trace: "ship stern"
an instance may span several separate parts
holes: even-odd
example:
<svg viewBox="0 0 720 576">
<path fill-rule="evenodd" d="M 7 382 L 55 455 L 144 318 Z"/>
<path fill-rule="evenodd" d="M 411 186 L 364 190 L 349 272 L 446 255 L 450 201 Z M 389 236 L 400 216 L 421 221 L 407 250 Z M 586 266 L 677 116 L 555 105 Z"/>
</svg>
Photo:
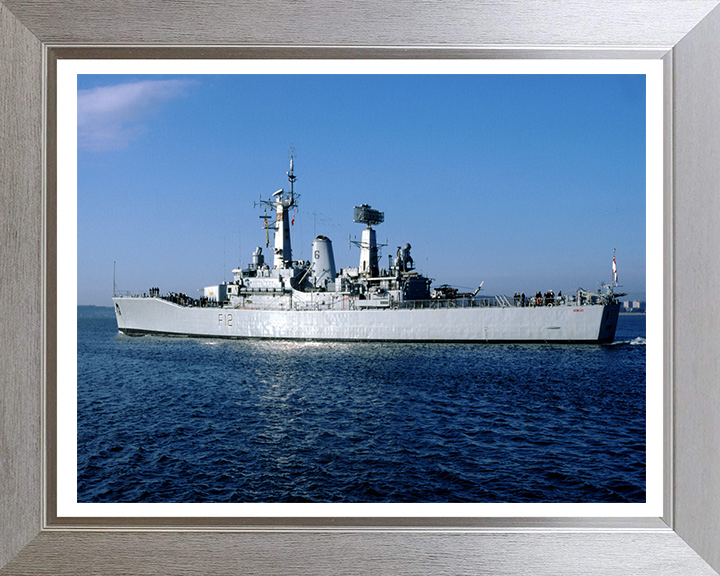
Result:
<svg viewBox="0 0 720 576">
<path fill-rule="evenodd" d="M 612 343 L 614 340 L 619 316 L 620 304 L 618 303 L 604 305 L 598 336 L 598 343 Z"/>
</svg>

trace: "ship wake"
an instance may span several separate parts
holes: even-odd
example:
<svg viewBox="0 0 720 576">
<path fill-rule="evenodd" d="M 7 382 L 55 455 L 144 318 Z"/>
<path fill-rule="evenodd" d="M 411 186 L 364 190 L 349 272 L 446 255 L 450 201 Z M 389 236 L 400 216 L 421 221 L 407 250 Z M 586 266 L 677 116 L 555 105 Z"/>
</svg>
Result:
<svg viewBox="0 0 720 576">
<path fill-rule="evenodd" d="M 646 346 L 646 339 L 643 337 L 637 337 L 627 341 L 616 341 L 609 344 L 611 346 L 617 346 L 621 345 L 626 346 Z"/>
</svg>

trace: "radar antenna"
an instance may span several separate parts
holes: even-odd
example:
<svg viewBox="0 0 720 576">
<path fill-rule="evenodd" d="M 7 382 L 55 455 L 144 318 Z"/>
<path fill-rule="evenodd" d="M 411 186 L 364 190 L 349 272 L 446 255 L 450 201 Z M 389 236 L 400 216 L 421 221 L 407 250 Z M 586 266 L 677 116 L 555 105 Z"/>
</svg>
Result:
<svg viewBox="0 0 720 576">
<path fill-rule="evenodd" d="M 377 276 L 379 272 L 378 265 L 378 248 L 375 231 L 372 226 L 384 222 L 384 213 L 374 209 L 366 204 L 359 206 L 354 206 L 353 221 L 359 223 L 363 223 L 367 225 L 362 234 L 362 239 L 359 245 L 361 249 L 359 268 L 360 272 L 373 277 Z"/>
<path fill-rule="evenodd" d="M 384 221 L 384 213 L 375 209 L 372 209 L 368 204 L 363 204 L 360 206 L 354 206 L 353 221 L 359 223 L 365 223 L 369 227 L 373 225 L 378 225 Z"/>
</svg>

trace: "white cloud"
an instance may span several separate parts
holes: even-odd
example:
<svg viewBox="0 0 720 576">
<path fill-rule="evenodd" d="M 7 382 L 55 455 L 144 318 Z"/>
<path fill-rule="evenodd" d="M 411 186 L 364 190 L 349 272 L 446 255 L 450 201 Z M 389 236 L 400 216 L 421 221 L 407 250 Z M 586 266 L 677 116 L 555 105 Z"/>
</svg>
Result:
<svg viewBox="0 0 720 576">
<path fill-rule="evenodd" d="M 94 151 L 115 150 L 127 147 L 130 141 L 135 139 L 148 129 L 142 122 L 155 112 L 167 101 L 183 94 L 185 90 L 192 82 L 184 80 L 149 80 L 77 91 L 77 110 L 78 148 Z"/>
</svg>

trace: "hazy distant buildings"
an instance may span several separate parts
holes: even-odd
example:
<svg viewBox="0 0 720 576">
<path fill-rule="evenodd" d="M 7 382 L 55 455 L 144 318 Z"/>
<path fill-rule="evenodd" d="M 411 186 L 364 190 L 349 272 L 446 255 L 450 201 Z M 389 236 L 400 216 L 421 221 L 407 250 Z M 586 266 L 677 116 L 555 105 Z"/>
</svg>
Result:
<svg viewBox="0 0 720 576">
<path fill-rule="evenodd" d="M 621 311 L 627 313 L 645 313 L 646 309 L 646 303 L 643 301 L 635 300 L 633 301 L 626 301 L 622 303 Z"/>
</svg>

